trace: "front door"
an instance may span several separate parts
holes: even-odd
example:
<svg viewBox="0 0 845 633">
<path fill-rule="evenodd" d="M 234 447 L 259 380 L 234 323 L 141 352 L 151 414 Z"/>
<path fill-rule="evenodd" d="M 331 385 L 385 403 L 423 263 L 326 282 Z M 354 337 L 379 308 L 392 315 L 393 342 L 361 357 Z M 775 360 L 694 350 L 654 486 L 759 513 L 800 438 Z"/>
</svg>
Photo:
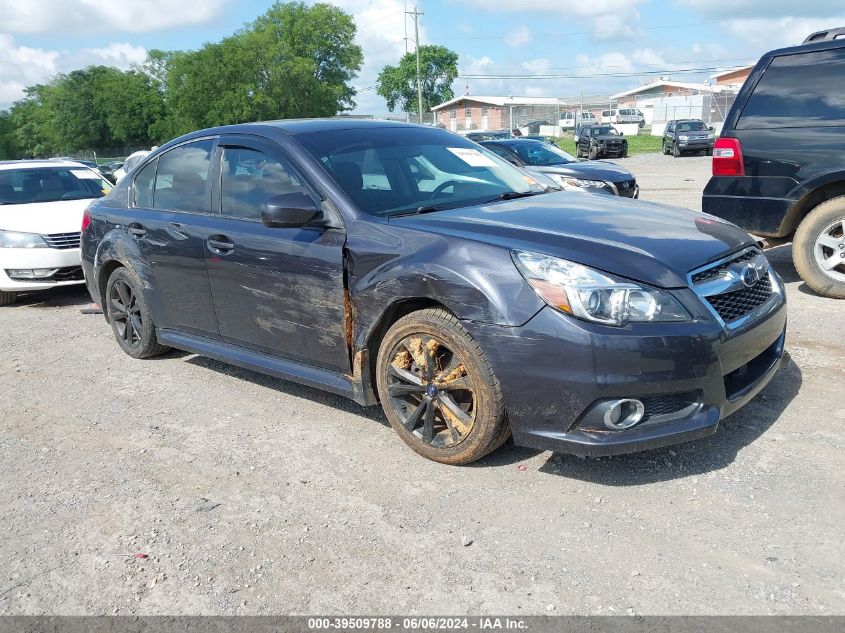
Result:
<svg viewBox="0 0 845 633">
<path fill-rule="evenodd" d="M 212 218 L 206 252 L 208 271 L 220 332 L 225 341 L 258 351 L 332 370 L 348 372 L 351 365 L 347 343 L 344 305 L 343 254 L 345 231 L 316 223 L 300 228 L 269 228 L 260 221 L 259 206 L 267 199 L 284 193 L 305 192 L 318 202 L 319 197 L 298 172 L 277 145 L 250 137 L 229 137 L 221 140 L 218 150 L 219 186 L 215 202 L 221 214 Z"/>
<path fill-rule="evenodd" d="M 214 338 L 219 336 L 206 267 L 205 250 L 207 231 L 204 225 L 210 213 L 210 158 L 214 144 L 214 139 L 202 139 L 175 147 L 141 168 L 133 184 L 133 220 L 126 228 L 136 243 L 146 268 L 137 271 L 147 284 L 157 327 L 176 330 Z"/>
</svg>

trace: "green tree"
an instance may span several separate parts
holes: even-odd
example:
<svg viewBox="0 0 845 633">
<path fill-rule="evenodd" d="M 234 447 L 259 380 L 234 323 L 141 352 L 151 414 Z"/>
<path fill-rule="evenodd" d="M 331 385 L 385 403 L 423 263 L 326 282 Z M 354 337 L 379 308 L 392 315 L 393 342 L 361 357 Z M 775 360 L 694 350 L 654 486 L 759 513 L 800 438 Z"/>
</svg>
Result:
<svg viewBox="0 0 845 633">
<path fill-rule="evenodd" d="M 458 54 L 446 47 L 435 45 L 424 45 L 419 47 L 420 57 L 420 71 L 424 113 L 435 106 L 454 97 L 452 84 L 458 73 Z M 377 80 L 377 91 L 387 102 L 388 108 L 392 113 L 398 106 L 403 112 L 418 113 L 418 100 L 416 52 L 409 52 L 402 57 L 398 66 L 384 66 Z"/>
<path fill-rule="evenodd" d="M 54 98 L 55 88 L 51 85 L 43 85 L 39 84 L 25 88 L 25 97 L 12 105 L 9 114 L 11 125 L 11 139 L 10 144 L 14 149 L 14 158 L 27 158 L 48 157 L 60 151 L 60 143 L 55 128 L 55 115 Z"/>
<path fill-rule="evenodd" d="M 114 140 L 108 123 L 109 109 L 107 87 L 120 79 L 123 73 L 115 68 L 103 66 L 91 66 L 85 69 L 73 71 L 66 75 L 61 75 L 53 82 L 53 103 L 56 133 L 63 151 L 72 151 L 82 148 L 102 147 L 114 145 Z"/>
<path fill-rule="evenodd" d="M 331 116 L 354 107 L 354 89 L 349 83 L 357 75 L 363 59 L 361 49 L 355 42 L 356 27 L 350 15 L 329 4 L 319 3 L 309 6 L 302 2 L 275 2 L 268 11 L 243 29 L 219 42 L 207 44 L 195 52 L 172 54 L 167 60 L 166 87 L 168 107 L 170 111 L 168 126 L 173 132 L 183 132 L 203 127 L 279 118 Z"/>
<path fill-rule="evenodd" d="M 101 92 L 97 98 L 99 110 L 105 114 L 107 124 L 111 137 L 117 142 L 128 145 L 150 145 L 153 135 L 151 129 L 164 115 L 165 110 L 164 97 L 154 82 L 148 75 L 134 70 L 115 74 L 104 78 L 101 84 Z"/>
</svg>

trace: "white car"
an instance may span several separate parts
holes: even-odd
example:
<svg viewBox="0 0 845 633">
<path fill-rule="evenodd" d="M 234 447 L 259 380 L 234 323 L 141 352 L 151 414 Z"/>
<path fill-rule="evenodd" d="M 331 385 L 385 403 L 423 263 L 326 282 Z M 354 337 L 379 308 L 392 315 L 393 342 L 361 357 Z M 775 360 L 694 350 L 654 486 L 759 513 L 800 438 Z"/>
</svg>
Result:
<svg viewBox="0 0 845 633">
<path fill-rule="evenodd" d="M 84 283 L 80 253 L 80 234 L 84 212 L 91 200 L 105 195 L 112 186 L 99 172 L 78 163 L 67 161 L 28 161 L 0 162 L 0 306 L 14 303 L 17 293 L 49 289 L 59 286 Z"/>
<path fill-rule="evenodd" d="M 152 152 L 149 151 L 141 150 L 133 153 L 128 156 L 121 167 L 114 171 L 115 183 L 118 183 L 124 177 L 148 155 Z"/>
</svg>

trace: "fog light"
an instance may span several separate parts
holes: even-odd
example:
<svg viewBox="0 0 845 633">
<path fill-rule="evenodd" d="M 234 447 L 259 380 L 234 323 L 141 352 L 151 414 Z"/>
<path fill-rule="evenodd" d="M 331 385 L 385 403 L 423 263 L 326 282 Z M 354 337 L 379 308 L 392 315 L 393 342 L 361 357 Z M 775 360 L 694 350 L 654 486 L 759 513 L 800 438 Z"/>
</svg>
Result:
<svg viewBox="0 0 845 633">
<path fill-rule="evenodd" d="M 59 269 L 49 269 L 43 268 L 41 269 L 11 269 L 6 271 L 8 276 L 11 278 L 26 279 L 36 279 L 52 277 Z"/>
<path fill-rule="evenodd" d="M 644 418 L 645 408 L 641 400 L 631 399 L 621 399 L 609 402 L 604 414 L 604 423 L 607 428 L 615 430 L 621 430 L 630 428 L 636 425 Z"/>
</svg>

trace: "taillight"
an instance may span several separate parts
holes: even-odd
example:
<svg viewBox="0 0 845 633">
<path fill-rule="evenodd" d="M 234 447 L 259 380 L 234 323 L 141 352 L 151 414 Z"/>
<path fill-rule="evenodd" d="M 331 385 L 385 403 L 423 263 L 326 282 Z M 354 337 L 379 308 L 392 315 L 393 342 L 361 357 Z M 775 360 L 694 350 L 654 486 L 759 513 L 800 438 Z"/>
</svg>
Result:
<svg viewBox="0 0 845 633">
<path fill-rule="evenodd" d="M 741 144 L 739 140 L 735 138 L 720 137 L 715 143 L 713 153 L 712 172 L 714 176 L 745 176 L 744 163 Z"/>
<path fill-rule="evenodd" d="M 83 216 L 81 226 L 81 231 L 83 232 L 87 229 L 90 224 L 90 216 L 88 210 L 86 209 L 83 214 Z"/>
</svg>

